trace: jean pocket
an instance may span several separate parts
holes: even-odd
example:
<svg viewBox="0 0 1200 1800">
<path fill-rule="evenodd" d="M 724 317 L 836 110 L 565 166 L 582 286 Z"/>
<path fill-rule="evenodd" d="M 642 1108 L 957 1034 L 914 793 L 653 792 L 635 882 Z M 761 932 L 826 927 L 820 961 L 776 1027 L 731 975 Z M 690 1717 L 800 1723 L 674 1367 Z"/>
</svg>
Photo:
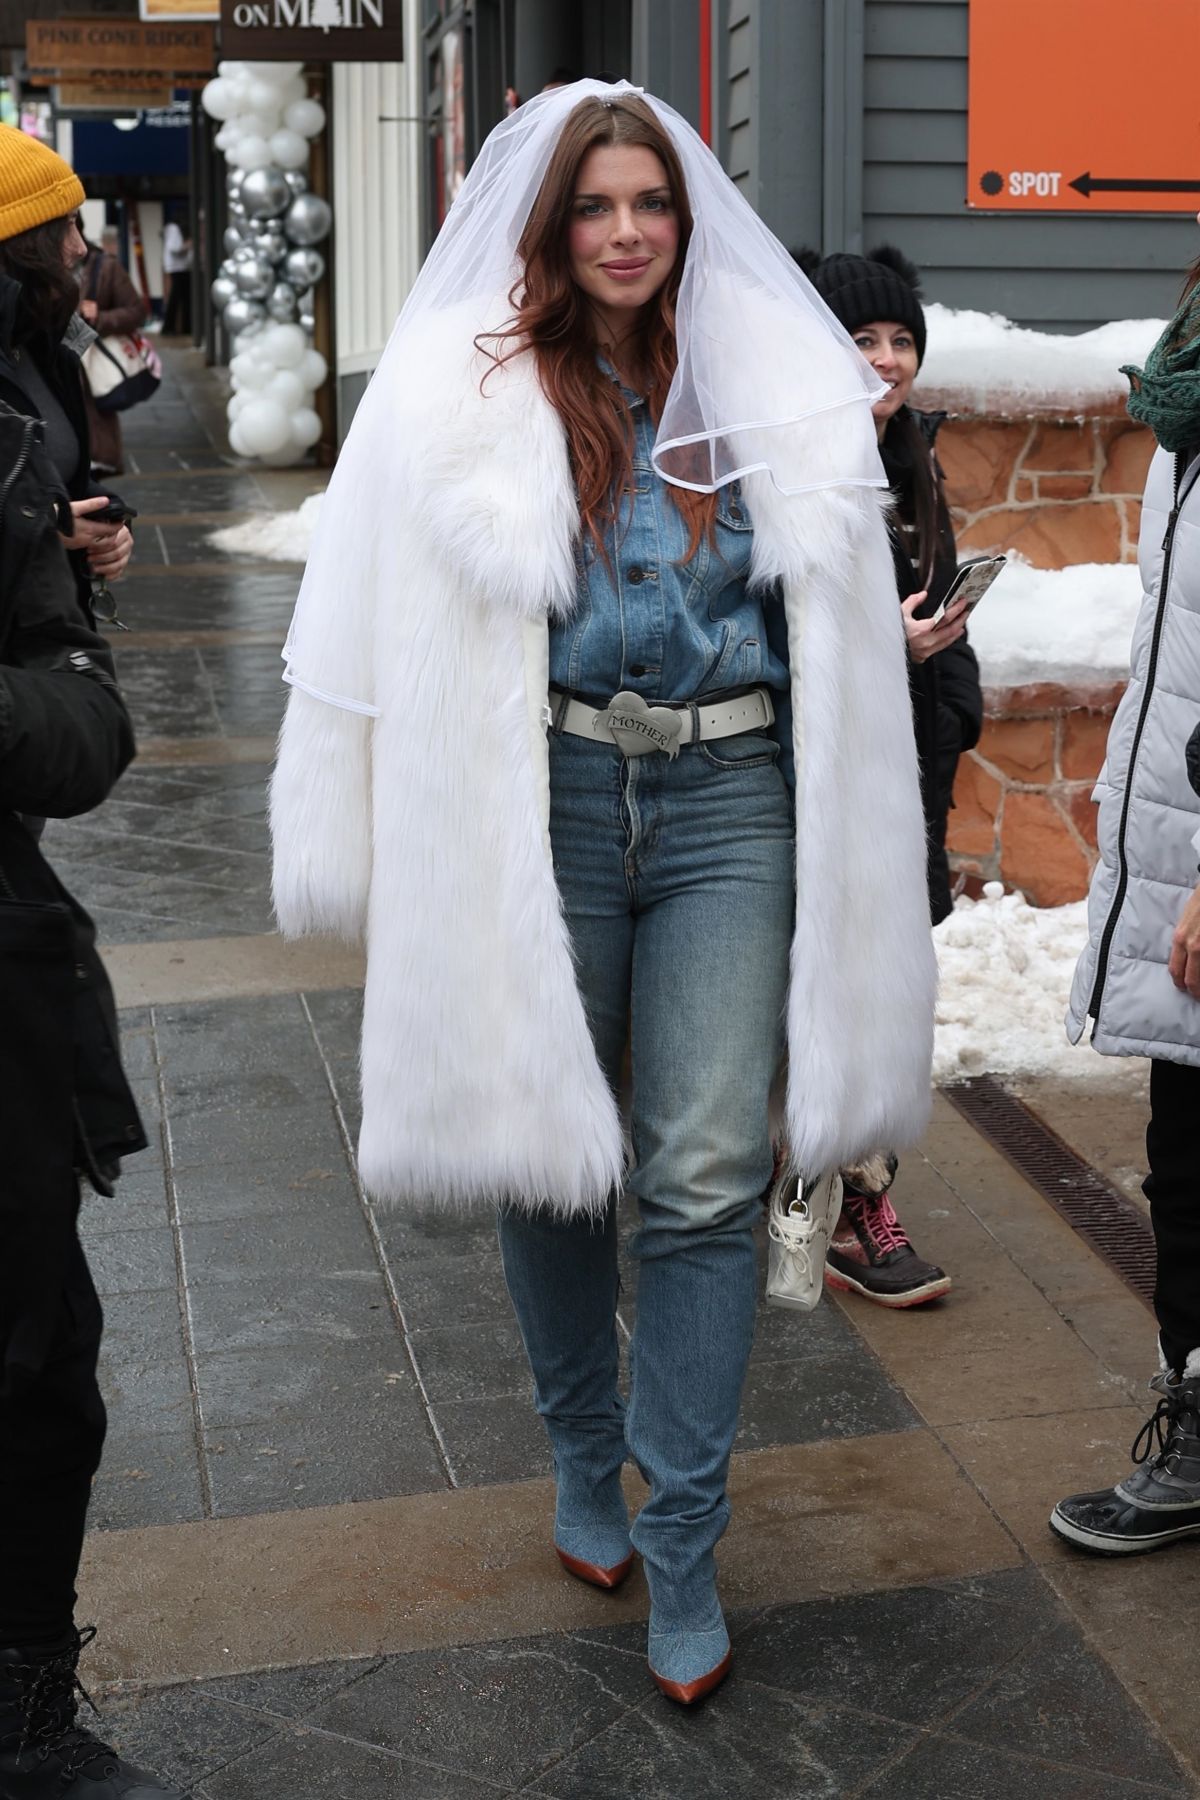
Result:
<svg viewBox="0 0 1200 1800">
<path fill-rule="evenodd" d="M 762 732 L 752 732 L 700 743 L 696 746 L 702 759 L 715 768 L 723 770 L 742 770 L 768 767 L 776 762 L 780 753 L 780 746 L 774 738 Z"/>
</svg>

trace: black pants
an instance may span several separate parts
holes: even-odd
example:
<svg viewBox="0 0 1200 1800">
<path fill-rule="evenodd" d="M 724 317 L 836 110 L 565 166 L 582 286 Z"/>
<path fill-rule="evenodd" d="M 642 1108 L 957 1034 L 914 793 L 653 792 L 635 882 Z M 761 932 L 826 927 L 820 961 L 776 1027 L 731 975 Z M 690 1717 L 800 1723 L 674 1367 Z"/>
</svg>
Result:
<svg viewBox="0 0 1200 1800">
<path fill-rule="evenodd" d="M 51 1325 L 38 1367 L 27 1368 L 0 1388 L 0 1646 L 46 1647 L 62 1640 L 73 1622 L 76 1582 L 92 1480 L 99 1464 L 107 1419 L 95 1375 L 104 1318 L 82 1248 L 74 1235 L 43 1293 L 26 1295 L 27 1304 L 45 1310 Z"/>
<path fill-rule="evenodd" d="M 1154 1059 L 1151 1069 L 1151 1117 L 1147 1132 L 1148 1175 L 1142 1187 L 1149 1202 L 1157 1249 L 1155 1305 L 1164 1357 L 1178 1374 L 1190 1353 L 1200 1348 L 1200 1067 Z"/>
<path fill-rule="evenodd" d="M 170 277 L 170 286 L 164 314 L 163 335 L 191 335 L 191 270 L 173 273 Z"/>
</svg>

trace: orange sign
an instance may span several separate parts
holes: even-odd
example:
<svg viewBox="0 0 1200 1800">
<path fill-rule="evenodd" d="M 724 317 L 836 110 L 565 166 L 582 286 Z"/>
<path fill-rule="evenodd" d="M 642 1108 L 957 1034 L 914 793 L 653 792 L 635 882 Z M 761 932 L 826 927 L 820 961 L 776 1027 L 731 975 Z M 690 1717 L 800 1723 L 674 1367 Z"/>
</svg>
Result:
<svg viewBox="0 0 1200 1800">
<path fill-rule="evenodd" d="M 1067 212 L 1196 212 L 1200 207 L 1200 0 L 1154 0 L 1149 8 L 1124 0 L 970 0 L 968 206 L 992 210 Z"/>
</svg>

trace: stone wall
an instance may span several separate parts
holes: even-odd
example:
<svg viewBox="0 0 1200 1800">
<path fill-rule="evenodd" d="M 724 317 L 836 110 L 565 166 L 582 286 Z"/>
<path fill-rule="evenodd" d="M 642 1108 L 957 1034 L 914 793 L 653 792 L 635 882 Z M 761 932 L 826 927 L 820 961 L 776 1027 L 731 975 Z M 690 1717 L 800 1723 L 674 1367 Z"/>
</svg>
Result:
<svg viewBox="0 0 1200 1800">
<path fill-rule="evenodd" d="M 1017 550 L 1035 566 L 1052 570 L 1083 562 L 1135 561 L 1141 495 L 1154 444 L 1151 434 L 1115 405 L 1097 407 L 1089 417 L 1068 418 L 1044 409 L 1014 418 L 1003 406 L 969 411 L 961 396 L 925 394 L 917 402 L 951 411 L 938 440 L 960 555 Z M 951 862 L 973 892 L 983 880 L 1000 880 L 1038 905 L 1057 905 L 1084 897 L 1095 856 L 1095 807 L 1089 798 L 1103 761 L 1109 724 L 1125 684 L 1071 689 L 1049 681 L 1021 689 L 985 689 L 986 722 L 979 746 L 961 760 L 948 834 Z"/>
<path fill-rule="evenodd" d="M 961 759 L 947 839 L 953 868 L 967 877 L 967 891 L 975 892 L 984 880 L 1001 880 L 1007 888 L 1021 890 L 1032 904 L 1051 907 L 1084 897 L 1096 854 L 1095 808 L 1090 796 L 1103 761 L 1109 725 L 1125 684 L 1083 689 L 1048 683 L 1015 689 L 985 691 L 986 722 L 978 747 Z"/>
<path fill-rule="evenodd" d="M 961 555 L 1017 550 L 1037 568 L 1056 569 L 1083 562 L 1127 562 L 1135 559 L 1141 496 L 1155 443 L 1149 431 L 1124 416 L 1081 420 L 950 418 L 937 441 Z"/>
</svg>

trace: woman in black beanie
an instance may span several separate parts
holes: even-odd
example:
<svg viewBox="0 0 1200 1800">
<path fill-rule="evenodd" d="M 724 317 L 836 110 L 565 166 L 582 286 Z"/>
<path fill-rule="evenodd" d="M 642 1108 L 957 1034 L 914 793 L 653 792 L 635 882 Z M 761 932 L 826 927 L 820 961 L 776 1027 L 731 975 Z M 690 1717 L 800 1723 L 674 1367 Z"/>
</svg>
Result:
<svg viewBox="0 0 1200 1800">
<path fill-rule="evenodd" d="M 923 414 L 908 406 L 908 397 L 925 353 L 926 331 L 918 271 L 899 251 L 883 245 L 866 256 L 835 254 L 822 259 L 807 250 L 793 253 L 819 293 L 891 390 L 874 408 L 881 455 L 895 501 L 892 523 L 893 550 L 909 655 L 909 673 L 927 832 L 930 906 L 933 925 L 945 918 L 952 906 L 945 842 L 947 819 L 959 755 L 979 740 L 983 711 L 977 661 L 967 641 L 961 612 L 953 608 L 937 626 L 931 619 L 956 571 L 957 554 L 934 443 L 945 414 Z M 894 1308 L 914 1306 L 945 1294 L 952 1283 L 942 1270 L 916 1255 L 891 1205 L 888 1189 L 896 1168 L 895 1156 L 883 1153 L 842 1174 L 846 1201 L 826 1262 L 827 1281 Z"/>
</svg>

